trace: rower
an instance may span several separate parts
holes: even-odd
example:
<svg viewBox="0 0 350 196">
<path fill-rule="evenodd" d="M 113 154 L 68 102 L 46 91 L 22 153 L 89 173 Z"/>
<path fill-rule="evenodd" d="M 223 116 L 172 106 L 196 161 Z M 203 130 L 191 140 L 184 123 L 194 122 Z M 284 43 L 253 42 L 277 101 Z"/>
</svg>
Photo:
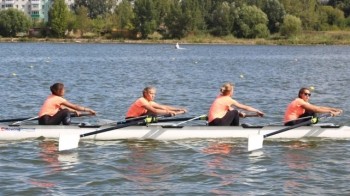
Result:
<svg viewBox="0 0 350 196">
<path fill-rule="evenodd" d="M 225 83 L 220 89 L 220 93 L 214 101 L 211 106 L 208 113 L 208 120 L 209 126 L 239 126 L 239 117 L 245 117 L 245 113 L 241 112 L 241 113 L 236 110 L 233 106 L 247 111 L 256 112 L 256 113 L 259 117 L 263 117 L 264 113 L 250 106 L 242 104 L 232 98 L 234 90 L 234 85 L 230 83 Z"/>
<path fill-rule="evenodd" d="M 126 114 L 126 119 L 131 118 L 133 118 L 146 115 L 167 115 L 169 114 L 173 116 L 179 114 L 187 112 L 187 110 L 183 108 L 179 108 L 167 105 L 165 105 L 159 104 L 154 101 L 156 93 L 156 88 L 151 86 L 149 86 L 143 89 L 143 96 L 137 99 L 129 108 Z"/>
<path fill-rule="evenodd" d="M 317 106 L 310 103 L 309 104 L 309 100 L 311 96 L 310 89 L 305 87 L 304 87 L 300 89 L 298 94 L 298 98 L 294 99 L 287 107 L 284 117 L 284 121 L 286 126 L 289 126 L 301 123 L 301 122 L 308 121 L 313 117 L 316 117 L 316 113 L 329 113 L 333 116 L 337 116 L 341 114 L 343 110 L 336 108 L 321 106 Z"/>
<path fill-rule="evenodd" d="M 95 115 L 96 113 L 95 111 L 89 108 L 80 106 L 75 104 L 71 103 L 64 98 L 63 97 L 65 93 L 65 91 L 64 84 L 60 83 L 54 83 L 50 88 L 52 94 L 48 96 L 46 100 L 42 106 L 39 113 L 39 125 L 58 125 L 62 123 L 64 125 L 69 125 L 70 123 L 70 112 L 76 113 L 78 117 L 79 116 L 81 111 L 85 112 L 89 112 L 91 115 Z"/>
</svg>

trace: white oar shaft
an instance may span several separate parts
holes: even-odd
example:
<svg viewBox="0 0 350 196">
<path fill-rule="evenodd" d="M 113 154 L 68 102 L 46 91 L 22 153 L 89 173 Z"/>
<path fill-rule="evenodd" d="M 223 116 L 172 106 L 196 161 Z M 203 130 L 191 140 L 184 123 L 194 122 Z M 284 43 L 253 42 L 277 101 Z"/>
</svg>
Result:
<svg viewBox="0 0 350 196">
<path fill-rule="evenodd" d="M 20 121 L 18 121 L 12 124 L 13 125 L 17 125 L 27 121 L 35 120 L 39 118 L 39 116 L 37 116 L 35 117 L 30 118 Z"/>
<path fill-rule="evenodd" d="M 175 124 L 171 125 L 174 126 L 179 126 L 179 125 L 187 123 L 198 119 L 206 117 L 206 115 L 200 115 L 202 116 L 198 116 L 188 120 Z"/>
</svg>

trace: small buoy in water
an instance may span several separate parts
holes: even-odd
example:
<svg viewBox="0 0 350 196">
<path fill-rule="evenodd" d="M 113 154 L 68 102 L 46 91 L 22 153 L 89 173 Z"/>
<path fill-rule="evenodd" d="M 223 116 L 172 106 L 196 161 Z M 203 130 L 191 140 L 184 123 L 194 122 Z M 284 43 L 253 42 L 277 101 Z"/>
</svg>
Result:
<svg viewBox="0 0 350 196">
<path fill-rule="evenodd" d="M 35 66 L 31 65 L 30 64 L 30 68 L 33 68 Z"/>
<path fill-rule="evenodd" d="M 12 73 L 12 76 L 16 76 L 17 74 L 16 73 Z"/>
<path fill-rule="evenodd" d="M 313 91 L 315 90 L 314 86 L 310 86 L 310 90 Z"/>
<path fill-rule="evenodd" d="M 242 74 L 241 73 L 240 78 L 244 78 L 244 75 Z"/>
<path fill-rule="evenodd" d="M 195 61 L 195 65 L 196 64 L 199 62 Z"/>
</svg>

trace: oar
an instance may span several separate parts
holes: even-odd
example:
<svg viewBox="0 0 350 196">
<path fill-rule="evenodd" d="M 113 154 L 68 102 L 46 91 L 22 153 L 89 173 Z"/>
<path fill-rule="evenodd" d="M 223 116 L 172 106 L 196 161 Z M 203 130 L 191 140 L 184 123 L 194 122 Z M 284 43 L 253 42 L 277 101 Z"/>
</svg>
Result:
<svg viewBox="0 0 350 196">
<path fill-rule="evenodd" d="M 244 114 L 246 115 L 242 118 L 253 117 L 260 117 L 259 114 L 255 113 L 250 113 L 248 114 Z"/>
<path fill-rule="evenodd" d="M 38 116 L 30 118 L 27 119 L 21 120 L 20 120 L 16 122 L 12 123 L 12 125 L 17 125 L 27 121 L 36 120 L 40 117 Z"/>
<path fill-rule="evenodd" d="M 124 124 L 118 124 L 118 125 L 103 129 L 94 131 L 88 133 L 82 134 L 63 134 L 59 136 L 59 151 L 67 150 L 77 148 L 80 140 L 80 138 L 86 137 L 88 136 L 106 132 L 109 131 L 115 130 L 131 126 L 148 124 L 149 123 L 155 122 L 159 118 L 165 117 L 169 117 L 169 115 L 163 115 L 165 116 L 157 117 L 148 117 L 142 120 L 134 121 L 129 122 Z"/>
<path fill-rule="evenodd" d="M 285 124 L 289 122 L 301 120 L 310 119 L 313 117 L 311 116 L 305 116 L 307 117 L 302 117 L 297 119 L 283 122 L 279 121 L 280 122 L 272 122 L 265 125 L 263 126 L 278 125 Z"/>
<path fill-rule="evenodd" d="M 203 119 L 207 119 L 207 115 L 202 115 L 195 117 L 179 123 L 171 125 L 176 127 L 182 124 L 190 122 L 196 120 Z"/>
<path fill-rule="evenodd" d="M 193 121 L 190 119 L 197 120 L 207 120 L 207 116 L 205 115 L 201 115 L 201 118 L 195 117 L 188 117 L 178 118 L 162 119 L 158 119 L 157 123 L 158 122 L 173 122 L 182 121 L 186 121 L 190 120 Z M 195 119 L 192 118 L 197 118 Z"/>
<path fill-rule="evenodd" d="M 33 118 L 36 118 L 34 117 L 28 117 L 24 118 L 21 118 L 7 119 L 0 120 L 0 123 L 7 122 L 22 121 Z"/>
<path fill-rule="evenodd" d="M 128 118 L 122 121 L 113 121 L 109 123 L 103 124 L 104 125 L 114 125 L 125 124 L 133 121 L 142 120 L 148 117 L 151 117 L 147 115 L 143 115 L 145 116 L 134 117 L 132 118 Z"/>
<path fill-rule="evenodd" d="M 29 121 L 35 120 L 39 119 L 39 116 L 35 116 L 37 117 L 23 118 L 18 118 L 16 122 L 15 122 L 10 125 L 18 125 L 24 122 Z M 89 116 L 92 114 L 88 113 L 83 113 L 78 116 L 75 114 L 77 113 L 71 113 L 71 117 L 77 117 Z M 9 122 L 13 122 L 11 121 L 6 121 Z M 13 118 L 12 120 L 14 120 Z"/>
<path fill-rule="evenodd" d="M 259 149 L 260 149 L 264 146 L 263 145 L 264 138 L 271 136 L 293 129 L 303 126 L 317 123 L 319 119 L 328 117 L 331 115 L 326 115 L 324 116 L 319 118 L 317 117 L 311 118 L 310 120 L 291 126 L 286 127 L 282 129 L 276 131 L 263 135 L 259 134 L 255 135 L 252 135 L 248 137 L 248 151 L 253 151 Z"/>
</svg>

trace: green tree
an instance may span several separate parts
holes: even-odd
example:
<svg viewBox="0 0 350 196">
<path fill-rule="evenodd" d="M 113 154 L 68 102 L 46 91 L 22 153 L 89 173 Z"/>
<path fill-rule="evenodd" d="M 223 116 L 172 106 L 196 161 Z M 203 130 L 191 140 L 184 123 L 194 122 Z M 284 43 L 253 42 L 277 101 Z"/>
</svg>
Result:
<svg viewBox="0 0 350 196">
<path fill-rule="evenodd" d="M 299 18 L 302 22 L 304 29 L 312 30 L 317 29 L 319 22 L 318 6 L 321 4 L 316 0 L 280 0 L 280 1 L 283 5 L 286 11 L 286 13 L 293 15 Z"/>
<path fill-rule="evenodd" d="M 15 37 L 17 33 L 22 32 L 27 32 L 31 26 L 31 22 L 29 18 L 21 11 L 14 9 L 6 9 L 8 10 L 4 10 L 0 11 L 0 35 L 6 37 L 10 36 Z"/>
<path fill-rule="evenodd" d="M 49 11 L 49 22 L 48 20 L 49 25 L 51 28 L 53 35 L 58 37 L 62 37 L 65 35 L 65 31 L 67 30 L 68 19 L 69 13 L 67 6 L 64 0 L 55 0 L 50 10 Z"/>
<path fill-rule="evenodd" d="M 280 32 L 282 36 L 290 37 L 295 36 L 301 33 L 302 28 L 302 24 L 301 20 L 297 17 L 292 15 L 287 14 L 284 19 L 283 23 L 281 27 Z"/>
<path fill-rule="evenodd" d="M 173 2 L 172 0 L 154 0 L 155 10 L 155 18 L 157 25 L 157 31 L 161 33 L 162 34 L 164 34 L 166 31 L 165 21 L 165 17 L 170 13 L 170 9 Z"/>
<path fill-rule="evenodd" d="M 320 16 L 321 24 L 326 24 L 326 26 L 335 26 L 342 27 L 344 23 L 345 18 L 344 17 L 344 12 L 336 8 L 334 8 L 331 6 L 321 6 L 320 9 Z M 328 30 L 327 27 L 326 29 L 322 29 L 324 30 Z"/>
<path fill-rule="evenodd" d="M 214 24 L 211 29 L 210 28 L 212 34 L 216 36 L 225 36 L 230 34 L 232 29 L 233 23 L 233 21 L 231 17 L 231 7 L 229 3 L 227 2 L 223 2 L 222 4 L 217 6 L 217 7 L 212 13 L 212 19 L 211 17 L 212 24 Z"/>
<path fill-rule="evenodd" d="M 249 6 L 245 5 L 238 9 L 237 18 L 235 18 L 233 33 L 236 37 L 247 38 L 254 38 L 258 37 L 265 36 L 268 31 L 267 25 L 268 21 L 267 15 L 260 9 L 255 6 Z"/>
<path fill-rule="evenodd" d="M 118 20 L 118 28 L 121 29 L 125 29 L 130 30 L 134 29 L 133 21 L 135 17 L 135 15 L 133 11 L 132 5 L 128 0 L 124 0 L 116 7 L 115 12 L 116 15 Z"/>
<path fill-rule="evenodd" d="M 115 0 L 75 0 L 75 2 L 73 8 L 76 12 L 78 8 L 83 6 L 87 8 L 88 10 L 88 16 L 92 19 L 94 19 L 98 17 L 99 16 L 105 17 L 106 14 L 110 13 L 114 5 L 115 7 Z"/>
<path fill-rule="evenodd" d="M 165 24 L 168 30 L 166 36 L 170 38 L 177 38 L 179 39 L 184 37 L 187 35 L 189 28 L 189 21 L 188 19 L 182 11 L 181 2 L 177 2 L 172 5 L 171 4 L 170 12 L 165 19 Z"/>
<path fill-rule="evenodd" d="M 350 16 L 350 0 L 329 0 L 328 3 L 328 5 L 332 6 L 341 10 L 344 12 L 345 16 L 346 17 Z"/>
<path fill-rule="evenodd" d="M 261 0 L 261 7 L 260 7 L 265 14 L 266 12 L 268 19 L 268 27 L 270 31 L 270 32 L 274 33 L 279 31 L 280 25 L 282 24 L 283 20 L 284 17 L 286 13 L 283 5 L 277 0 Z"/>
<path fill-rule="evenodd" d="M 201 31 L 206 29 L 206 24 L 203 15 L 201 7 L 201 0 L 188 0 L 186 1 L 180 1 L 181 3 L 182 11 L 184 15 L 183 16 L 187 18 L 188 22 L 188 31 L 195 33 L 196 32 Z"/>
<path fill-rule="evenodd" d="M 99 36 L 101 35 L 101 32 L 103 32 L 105 28 L 105 24 L 104 19 L 100 16 L 92 20 L 92 26 L 91 24 L 92 29 L 91 27 L 92 32 L 93 32 Z"/>
<path fill-rule="evenodd" d="M 72 31 L 77 29 L 76 14 L 72 13 L 74 12 L 69 12 L 68 16 L 67 25 L 67 29 L 68 31 Z"/>
<path fill-rule="evenodd" d="M 80 36 L 83 37 L 85 32 L 86 32 L 90 29 L 91 25 L 91 20 L 88 16 L 88 11 L 87 7 L 81 6 L 82 7 L 78 7 L 76 11 L 76 29 L 80 31 Z"/>
<path fill-rule="evenodd" d="M 155 18 L 156 13 L 154 4 L 153 0 L 135 0 L 134 5 L 134 11 L 135 15 L 134 24 L 136 30 L 141 33 L 141 37 L 145 39 L 147 38 L 149 34 L 153 33 L 156 29 L 157 28 L 157 24 Z"/>
</svg>

